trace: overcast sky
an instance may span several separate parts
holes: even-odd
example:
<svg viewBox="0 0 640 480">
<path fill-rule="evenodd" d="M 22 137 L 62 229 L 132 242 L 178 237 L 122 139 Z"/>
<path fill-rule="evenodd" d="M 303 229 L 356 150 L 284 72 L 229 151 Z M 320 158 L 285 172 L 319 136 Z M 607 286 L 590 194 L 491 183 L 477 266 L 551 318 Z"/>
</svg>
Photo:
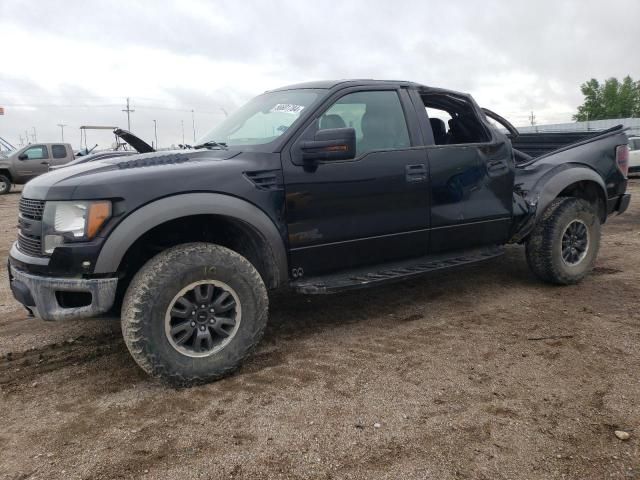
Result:
<svg viewBox="0 0 640 480">
<path fill-rule="evenodd" d="M 0 118 L 0 135 L 15 144 L 35 127 L 38 141 L 59 141 L 59 123 L 65 123 L 65 139 L 79 146 L 79 125 L 116 125 L 126 128 L 125 97 L 130 97 L 134 111 L 131 115 L 131 130 L 151 143 L 153 139 L 153 119 L 157 120 L 160 147 L 182 142 L 182 121 L 187 142 L 193 142 L 192 108 L 198 137 L 224 118 L 223 109 L 229 112 L 254 95 L 275 87 L 304 81 L 339 78 L 398 78 L 472 93 L 480 104 L 497 111 L 517 125 L 527 125 L 529 112 L 534 111 L 539 124 L 569 121 L 582 99 L 578 86 L 590 77 L 631 76 L 640 80 L 640 0 L 434 1 L 304 1 L 203 1 L 193 0 L 165 1 L 28 1 L 0 0 L 0 104 L 6 111 Z M 88 143 L 107 147 L 113 138 L 106 133 L 89 133 Z"/>
</svg>

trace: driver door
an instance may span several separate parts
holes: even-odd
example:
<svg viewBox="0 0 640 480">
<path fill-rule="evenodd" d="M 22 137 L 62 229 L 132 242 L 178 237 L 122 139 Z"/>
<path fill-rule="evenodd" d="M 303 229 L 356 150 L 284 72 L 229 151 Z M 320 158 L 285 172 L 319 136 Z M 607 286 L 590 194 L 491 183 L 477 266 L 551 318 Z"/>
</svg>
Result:
<svg viewBox="0 0 640 480">
<path fill-rule="evenodd" d="M 45 145 L 33 145 L 22 152 L 19 156 L 15 164 L 15 167 L 21 181 L 25 182 L 39 175 L 47 172 L 48 170 L 50 159 L 49 148 Z"/>
<path fill-rule="evenodd" d="M 393 89 L 369 91 L 351 89 L 329 102 L 302 132 L 289 151 L 289 158 L 283 161 L 291 268 L 306 276 L 425 254 L 428 248 L 429 196 L 426 151 L 410 148 L 417 143 L 410 132 L 405 112 L 415 114 L 404 91 Z M 318 130 L 349 127 L 356 129 L 356 156 L 353 160 L 325 161 L 304 164 L 300 147 L 301 142 L 312 138 Z"/>
</svg>

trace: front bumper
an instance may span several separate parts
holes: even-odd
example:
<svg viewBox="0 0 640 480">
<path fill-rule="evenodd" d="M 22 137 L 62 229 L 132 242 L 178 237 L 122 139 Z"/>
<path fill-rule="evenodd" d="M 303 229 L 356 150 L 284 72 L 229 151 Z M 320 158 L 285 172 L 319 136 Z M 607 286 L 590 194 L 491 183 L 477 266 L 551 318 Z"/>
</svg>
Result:
<svg viewBox="0 0 640 480">
<path fill-rule="evenodd" d="M 96 316 L 106 312 L 112 307 L 116 296 L 117 278 L 86 279 L 72 278 L 56 278 L 30 274 L 9 265 L 9 279 L 12 292 L 17 300 L 43 320 L 52 321 L 67 319 L 76 319 Z M 81 302 L 64 300 L 70 293 L 80 294 Z M 65 306 L 66 303 L 80 303 L 81 306 Z"/>
</svg>

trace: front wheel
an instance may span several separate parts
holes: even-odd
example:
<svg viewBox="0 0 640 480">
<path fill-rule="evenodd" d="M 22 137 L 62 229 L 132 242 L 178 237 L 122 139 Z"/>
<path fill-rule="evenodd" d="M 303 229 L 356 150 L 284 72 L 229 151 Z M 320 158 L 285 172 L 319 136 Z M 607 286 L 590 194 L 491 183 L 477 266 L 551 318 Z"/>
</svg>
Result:
<svg viewBox="0 0 640 480">
<path fill-rule="evenodd" d="M 222 246 L 203 243 L 192 243 L 170 248 L 153 258 L 135 275 L 125 295 L 122 312 L 122 329 L 125 342 L 134 359 L 146 372 L 171 384 L 185 386 L 214 380 L 233 373 L 261 339 L 267 321 L 268 299 L 265 286 L 259 274 L 250 262 L 237 253 Z"/>
<path fill-rule="evenodd" d="M 571 197 L 561 197 L 554 200 L 547 208 L 533 230 L 526 244 L 526 256 L 530 268 L 539 278 L 547 282 L 564 285 L 578 283 L 591 271 L 594 265 L 600 245 L 601 227 L 600 221 L 596 208 L 590 203 L 582 199 Z"/>
<path fill-rule="evenodd" d="M 0 174 L 0 195 L 8 193 L 11 189 L 11 180 L 5 175 Z"/>
</svg>

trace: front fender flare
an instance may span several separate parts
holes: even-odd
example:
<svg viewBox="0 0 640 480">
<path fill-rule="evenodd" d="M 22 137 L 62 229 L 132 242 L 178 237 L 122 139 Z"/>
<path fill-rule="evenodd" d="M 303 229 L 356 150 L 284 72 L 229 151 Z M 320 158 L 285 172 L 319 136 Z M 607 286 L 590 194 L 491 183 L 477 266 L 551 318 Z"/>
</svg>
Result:
<svg viewBox="0 0 640 480">
<path fill-rule="evenodd" d="M 255 229 L 264 239 L 270 248 L 275 263 L 280 285 L 287 281 L 287 256 L 283 240 L 274 222 L 261 210 L 249 202 L 229 195 L 210 193 L 191 193 L 166 197 L 146 205 L 133 212 L 115 227 L 104 243 L 97 260 L 94 273 L 101 274 L 116 272 L 125 254 L 134 242 L 149 230 L 165 222 L 188 216 L 205 214 L 225 216 L 242 221 Z"/>
</svg>

